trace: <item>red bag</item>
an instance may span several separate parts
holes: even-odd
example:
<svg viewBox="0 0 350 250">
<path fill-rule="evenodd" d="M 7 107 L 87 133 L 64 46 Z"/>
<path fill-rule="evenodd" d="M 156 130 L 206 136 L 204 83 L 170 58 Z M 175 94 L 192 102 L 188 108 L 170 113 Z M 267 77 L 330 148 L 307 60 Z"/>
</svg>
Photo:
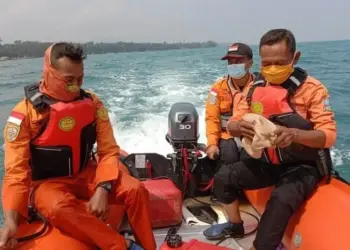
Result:
<svg viewBox="0 0 350 250">
<path fill-rule="evenodd" d="M 148 180 L 142 182 L 145 186 L 149 193 L 150 202 L 149 206 L 151 223 L 153 228 L 157 228 L 173 226 L 181 223 L 182 219 L 182 193 L 175 185 L 171 180 L 167 179 L 160 179 L 158 180 Z"/>
<path fill-rule="evenodd" d="M 172 248 L 168 246 L 166 242 L 165 242 L 160 246 L 159 250 L 175 250 L 173 249 L 180 250 L 232 250 L 232 249 L 207 243 L 192 239 L 190 242 L 184 242 L 180 247 L 176 248 Z"/>
</svg>

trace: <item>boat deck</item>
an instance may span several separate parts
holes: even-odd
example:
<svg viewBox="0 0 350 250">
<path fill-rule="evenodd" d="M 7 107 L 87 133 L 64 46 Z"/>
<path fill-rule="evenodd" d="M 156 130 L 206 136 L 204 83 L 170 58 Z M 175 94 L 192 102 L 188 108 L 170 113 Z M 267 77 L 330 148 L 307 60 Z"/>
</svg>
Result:
<svg viewBox="0 0 350 250">
<path fill-rule="evenodd" d="M 183 222 L 177 233 L 181 236 L 183 241 L 188 241 L 192 239 L 196 239 L 205 242 L 216 245 L 219 241 L 211 241 L 207 240 L 203 234 L 203 231 L 211 225 L 197 219 L 186 207 L 204 206 L 199 202 L 192 199 L 186 199 L 183 204 Z M 218 245 L 232 249 L 239 250 L 249 250 L 255 237 L 255 233 L 241 239 L 236 239 L 230 238 L 226 240 Z M 242 218 L 244 221 L 245 229 L 246 233 L 253 231 L 257 226 L 257 222 L 255 218 L 248 214 L 241 213 Z M 168 231 L 171 228 L 163 228 L 161 229 L 154 229 L 154 233 L 157 244 L 157 250 L 164 241 Z M 218 215 L 218 219 L 217 223 L 222 223 L 227 221 L 227 217 L 225 213 L 219 204 L 214 204 L 210 206 L 216 213 Z M 259 217 L 258 213 L 254 209 L 250 204 L 246 203 L 242 203 L 239 210 L 251 213 Z M 201 197 L 196 199 L 198 200 L 207 203 L 213 204 L 208 197 Z M 122 225 L 121 229 L 129 229 Z"/>
</svg>

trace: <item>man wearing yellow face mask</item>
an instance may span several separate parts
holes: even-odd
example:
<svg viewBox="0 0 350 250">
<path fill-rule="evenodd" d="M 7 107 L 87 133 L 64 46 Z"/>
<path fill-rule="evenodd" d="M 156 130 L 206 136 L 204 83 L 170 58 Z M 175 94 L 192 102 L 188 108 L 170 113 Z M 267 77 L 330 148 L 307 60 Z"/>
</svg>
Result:
<svg viewBox="0 0 350 250">
<path fill-rule="evenodd" d="M 203 233 L 210 239 L 218 239 L 228 234 L 233 235 L 240 235 L 244 232 L 243 223 L 240 216 L 237 195 L 238 190 L 258 189 L 276 185 L 276 189 L 272 193 L 260 222 L 253 249 L 262 250 L 275 250 L 280 243 L 289 220 L 292 215 L 313 192 L 321 178 L 330 174 L 332 166 L 329 148 L 335 144 L 336 138 L 336 124 L 334 120 L 334 113 L 330 110 L 328 90 L 321 82 L 307 74 L 307 72 L 295 66 L 300 56 L 300 52 L 296 51 L 296 44 L 294 36 L 289 30 L 281 29 L 269 30 L 260 40 L 259 50 L 261 58 L 261 75 L 257 76 L 250 88 L 247 97 L 241 100 L 228 124 L 228 132 L 233 136 L 242 136 L 252 140 L 255 134 L 252 124 L 241 120 L 244 114 L 255 113 L 263 116 L 277 125 L 275 147 L 264 149 L 264 155 L 259 159 L 248 158 L 232 165 L 223 166 L 216 175 L 214 181 L 214 192 L 220 202 L 226 204 L 225 208 L 229 217 L 229 223 L 214 225 Z"/>
</svg>

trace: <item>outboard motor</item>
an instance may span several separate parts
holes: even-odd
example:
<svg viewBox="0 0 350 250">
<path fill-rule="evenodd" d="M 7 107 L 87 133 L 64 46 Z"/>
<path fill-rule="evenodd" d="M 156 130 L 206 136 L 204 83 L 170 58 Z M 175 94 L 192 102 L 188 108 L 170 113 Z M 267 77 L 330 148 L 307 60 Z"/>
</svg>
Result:
<svg viewBox="0 0 350 250">
<path fill-rule="evenodd" d="M 197 110 L 193 104 L 181 102 L 173 104 L 169 112 L 168 119 L 168 132 L 166 135 L 166 140 L 173 146 L 174 153 L 167 155 L 167 158 L 171 160 L 171 168 L 172 178 L 187 196 L 191 197 L 194 196 L 197 184 L 197 176 L 195 172 L 199 162 L 203 157 L 199 150 L 204 147 L 198 144 L 199 134 L 199 129 L 198 120 L 199 118 Z"/>
<path fill-rule="evenodd" d="M 173 148 L 173 153 L 169 154 L 165 157 L 156 153 L 136 153 L 128 155 L 121 160 L 129 169 L 131 174 L 143 182 L 150 195 L 150 217 L 153 227 L 165 227 L 177 225 L 182 221 L 182 215 L 183 199 L 198 196 L 209 195 L 211 191 L 210 187 L 213 174 L 210 170 L 210 166 L 206 165 L 208 160 L 200 150 L 200 146 L 198 143 L 199 133 L 198 114 L 196 109 L 192 103 L 174 103 L 171 108 L 168 117 L 168 132 L 166 135 L 166 139 Z M 169 213 L 159 213 L 159 206 L 163 207 L 169 211 Z"/>
<path fill-rule="evenodd" d="M 168 132 L 166 135 L 166 140 L 173 148 L 173 152 L 165 156 L 155 153 L 138 153 L 130 154 L 122 159 L 123 163 L 128 167 L 133 176 L 141 180 L 151 180 L 168 178 L 172 180 L 181 191 L 184 196 L 190 197 L 207 194 L 210 190 L 206 188 L 212 178 L 213 174 L 211 170 L 210 161 L 200 151 L 204 151 L 205 145 L 198 144 L 199 134 L 199 117 L 196 109 L 193 104 L 181 102 L 173 104 L 169 112 L 168 119 Z"/>
<path fill-rule="evenodd" d="M 198 119 L 199 117 L 196 109 L 194 105 L 190 103 L 174 103 L 169 111 L 168 120 L 168 132 L 166 136 L 166 140 L 173 146 L 175 152 L 183 148 L 192 149 L 196 148 L 199 136 L 198 129 Z"/>
</svg>

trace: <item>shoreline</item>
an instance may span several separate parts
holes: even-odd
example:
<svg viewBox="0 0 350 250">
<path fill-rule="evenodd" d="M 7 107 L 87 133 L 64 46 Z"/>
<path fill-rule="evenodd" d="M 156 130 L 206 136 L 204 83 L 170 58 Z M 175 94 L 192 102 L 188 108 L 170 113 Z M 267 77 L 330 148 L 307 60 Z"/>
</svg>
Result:
<svg viewBox="0 0 350 250">
<path fill-rule="evenodd" d="M 219 46 L 219 44 L 212 41 L 207 42 L 187 43 L 136 43 L 128 42 L 106 43 L 95 43 L 91 42 L 87 43 L 75 43 L 81 45 L 87 55 L 114 53 L 135 52 L 158 51 L 165 51 L 176 50 L 189 49 L 212 48 Z M 0 44 L 0 61 L 41 58 L 44 54 L 46 49 L 53 43 L 45 42 L 17 41 L 12 44 Z"/>
</svg>

